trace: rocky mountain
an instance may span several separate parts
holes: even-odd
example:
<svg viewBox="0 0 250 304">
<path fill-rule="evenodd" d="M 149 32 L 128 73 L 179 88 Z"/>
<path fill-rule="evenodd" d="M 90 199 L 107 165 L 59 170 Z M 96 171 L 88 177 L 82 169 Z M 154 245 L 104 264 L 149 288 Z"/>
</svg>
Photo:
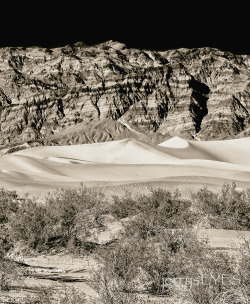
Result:
<svg viewBox="0 0 250 304">
<path fill-rule="evenodd" d="M 30 144 L 69 144 L 97 142 L 132 137 L 157 143 L 172 136 L 178 135 L 184 138 L 194 138 L 204 140 L 241 137 L 250 135 L 250 55 L 236 55 L 209 47 L 196 49 L 179 49 L 160 52 L 148 50 L 128 49 L 123 43 L 108 41 L 99 45 L 87 46 L 80 42 L 63 47 L 51 49 L 38 47 L 9 47 L 0 49 L 0 147 L 22 144 L 26 142 Z"/>
</svg>

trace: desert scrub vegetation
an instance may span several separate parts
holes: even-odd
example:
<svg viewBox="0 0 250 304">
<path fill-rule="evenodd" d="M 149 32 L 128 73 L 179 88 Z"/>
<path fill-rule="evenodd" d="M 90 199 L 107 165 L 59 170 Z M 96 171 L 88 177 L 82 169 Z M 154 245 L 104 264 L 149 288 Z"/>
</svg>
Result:
<svg viewBox="0 0 250 304">
<path fill-rule="evenodd" d="M 148 218 L 152 216 L 163 224 L 166 228 L 172 228 L 179 227 L 184 224 L 189 227 L 199 224 L 201 228 L 204 221 L 206 224 L 205 228 L 227 229 L 240 230 L 250 230 L 250 189 L 245 190 L 237 189 L 236 184 L 224 184 L 218 193 L 213 192 L 206 187 L 201 188 L 199 191 L 191 194 L 191 199 L 183 198 L 181 194 L 178 190 L 172 192 L 162 189 L 152 189 L 150 195 L 141 195 L 133 196 L 128 193 L 124 196 L 113 196 L 113 200 L 108 212 L 118 219 L 139 215 L 143 215 Z"/>
<path fill-rule="evenodd" d="M 112 205 L 110 205 L 109 213 L 116 217 L 118 219 L 139 215 L 146 218 L 150 218 L 154 221 L 160 222 L 163 226 L 167 228 L 171 228 L 180 227 L 184 222 L 187 226 L 191 226 L 195 220 L 195 214 L 191 212 L 191 201 L 186 199 L 182 198 L 181 194 L 178 189 L 173 193 L 169 191 L 162 189 L 152 189 L 150 195 L 139 195 L 134 197 L 128 193 L 123 197 L 113 196 L 113 200 Z M 156 224 L 152 222 L 152 225 Z"/>
<path fill-rule="evenodd" d="M 59 291 L 52 288 L 39 288 L 37 293 L 35 294 L 37 295 L 30 295 L 14 303 L 19 304 L 83 304 L 88 303 L 88 300 L 84 294 L 73 288 L 69 288 L 64 286 L 62 290 Z"/>
<path fill-rule="evenodd" d="M 206 217 L 209 225 L 212 228 L 230 229 L 239 230 L 250 230 L 250 189 L 245 190 L 237 189 L 236 184 L 232 183 L 231 185 L 226 184 L 222 186 L 222 188 L 219 193 L 215 193 L 207 189 L 206 187 L 201 189 L 197 192 L 192 194 L 192 204 L 194 209 L 197 214 L 201 219 Z"/>
<path fill-rule="evenodd" d="M 244 240 L 244 246 L 238 255 L 238 261 L 224 253 L 211 250 L 206 243 L 198 238 L 193 228 L 199 226 L 205 221 L 206 227 L 239 230 L 250 230 L 250 191 L 239 191 L 235 184 L 223 186 L 219 192 L 215 193 L 205 188 L 193 193 L 190 199 L 184 198 L 178 190 L 172 192 L 161 189 L 152 189 L 149 195 L 140 194 L 135 196 L 129 194 L 107 198 L 100 190 L 81 186 L 76 189 L 61 189 L 48 194 L 43 203 L 27 196 L 20 198 L 15 191 L 0 190 L 0 289 L 8 290 L 17 273 L 20 278 L 21 274 L 9 257 L 17 244 L 22 244 L 21 248 L 25 249 L 24 253 L 47 253 L 60 251 L 76 254 L 92 254 L 99 261 L 100 269 L 94 273 L 91 285 L 100 295 L 101 303 L 148 303 L 139 297 L 140 293 L 170 298 L 178 295 L 188 303 L 208 304 L 223 303 L 249 303 L 250 278 L 249 241 Z M 89 241 L 93 231 L 106 230 L 100 219 L 104 214 L 124 225 L 120 235 L 107 244 L 101 244 Z M 27 298 L 27 303 L 51 303 L 49 291 L 41 291 L 37 298 Z M 230 277 L 236 285 L 223 284 L 222 275 Z M 207 285 L 201 284 L 202 280 L 208 277 L 213 284 Z M 73 303 L 82 300 L 76 297 Z"/>
<path fill-rule="evenodd" d="M 16 211 L 18 207 L 18 195 L 13 191 L 8 191 L 0 188 L 0 291 L 5 291 L 10 289 L 11 284 L 13 280 L 18 278 L 18 268 L 13 261 L 6 256 L 7 252 L 9 252 L 14 246 L 14 241 L 11 235 L 11 230 L 10 223 L 12 216 Z"/>
<path fill-rule="evenodd" d="M 22 242 L 26 244 L 28 248 L 39 251 L 44 251 L 52 248 L 57 249 L 65 248 L 71 250 L 84 247 L 84 242 L 87 237 L 90 230 L 98 225 L 97 220 L 99 215 L 105 213 L 105 199 L 103 193 L 83 187 L 74 190 L 62 190 L 53 192 L 47 196 L 44 203 L 39 203 L 32 199 L 27 197 L 20 201 L 16 209 L 12 214 L 10 221 L 12 239 L 16 242 Z"/>
<path fill-rule="evenodd" d="M 218 278 L 224 275 L 231 278 L 237 275 L 236 268 L 236 263 L 233 258 L 225 254 L 210 250 L 208 246 L 199 240 L 193 230 L 186 227 L 182 227 L 178 229 L 168 229 L 160 224 L 152 225 L 151 218 L 137 217 L 126 228 L 121 238 L 110 248 L 105 247 L 97 249 L 97 254 L 102 266 L 100 270 L 95 274 L 94 286 L 103 298 L 105 303 L 117 303 L 113 300 L 122 295 L 126 295 L 143 292 L 160 296 L 173 297 L 178 293 L 191 303 L 213 303 L 221 295 L 228 291 L 228 285 L 224 285 Z M 211 281 L 208 287 L 200 282 L 205 279 Z M 214 284 L 213 278 L 217 279 L 216 284 Z"/>
<path fill-rule="evenodd" d="M 15 242 L 23 242 L 29 249 L 41 251 L 60 248 L 83 249 L 88 244 L 87 240 L 94 228 L 102 227 L 98 219 L 103 215 L 110 215 L 119 221 L 127 219 L 130 224 L 130 219 L 140 217 L 140 224 L 145 226 L 141 233 L 152 234 L 157 227 L 171 229 L 185 227 L 190 229 L 206 218 L 206 225 L 210 228 L 249 230 L 250 226 L 250 191 L 238 191 L 235 184 L 230 185 L 224 185 L 219 193 L 214 193 L 205 187 L 193 194 L 191 199 L 183 198 L 179 191 L 172 192 L 162 189 L 152 189 L 149 195 L 141 195 L 133 196 L 128 193 L 123 196 L 114 196 L 108 199 L 102 192 L 96 189 L 81 186 L 76 189 L 61 189 L 48 194 L 43 203 L 37 202 L 35 198 L 26 197 L 20 198 L 15 191 L 0 190 L 0 222 L 2 231 L 1 235 L 2 249 L 9 251 Z"/>
<path fill-rule="evenodd" d="M 240 287 L 238 291 L 244 304 L 246 303 L 249 304 L 250 302 L 250 240 L 245 238 L 242 234 L 241 236 L 243 241 L 242 245 L 240 249 L 239 259 L 238 268 L 237 270 L 241 281 Z"/>
</svg>

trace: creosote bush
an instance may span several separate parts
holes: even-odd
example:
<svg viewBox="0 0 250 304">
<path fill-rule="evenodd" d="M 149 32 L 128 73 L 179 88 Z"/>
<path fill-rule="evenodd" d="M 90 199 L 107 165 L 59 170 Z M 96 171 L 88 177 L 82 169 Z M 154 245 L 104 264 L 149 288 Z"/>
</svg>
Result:
<svg viewBox="0 0 250 304">
<path fill-rule="evenodd" d="M 88 303 L 86 296 L 75 289 L 73 288 L 69 288 L 65 287 L 61 290 L 57 290 L 57 291 L 52 288 L 40 288 L 35 296 L 26 296 L 28 297 L 22 299 L 20 304 L 83 304 Z"/>
<path fill-rule="evenodd" d="M 76 245 L 87 237 L 89 229 L 94 228 L 97 224 L 97 220 L 100 215 L 105 213 L 106 200 L 104 194 L 94 189 L 82 187 L 73 190 L 71 189 L 61 190 L 47 197 L 46 204 L 46 208 L 50 210 L 50 214 L 54 227 L 54 237 L 61 235 L 64 246 L 68 244 Z"/>
<path fill-rule="evenodd" d="M 151 224 L 151 219 L 139 216 L 128 225 L 125 232 L 118 242 L 110 248 L 105 248 L 99 249 L 98 254 L 101 259 L 102 267 L 99 273 L 100 281 L 105 282 L 98 287 L 104 289 L 106 295 L 108 289 L 116 293 L 118 290 L 127 293 L 132 293 L 138 291 L 148 292 L 154 294 L 172 296 L 177 292 L 176 286 L 170 283 L 175 279 L 178 280 L 182 279 L 183 288 L 187 287 L 184 282 L 204 275 L 208 276 L 212 273 L 216 277 L 220 274 L 235 275 L 234 262 L 229 256 L 211 251 L 207 246 L 198 239 L 194 231 L 185 227 L 178 229 L 172 229 L 166 228 L 160 224 Z M 207 293 L 210 299 L 214 299 L 219 293 L 226 289 L 222 284 L 218 284 L 209 288 L 206 286 L 202 291 L 203 294 Z M 192 291 L 187 291 L 193 299 L 197 298 L 197 303 L 200 294 L 200 289 L 193 288 Z"/>
<path fill-rule="evenodd" d="M 193 205 L 200 217 L 204 216 L 208 216 L 209 223 L 212 228 L 222 228 L 227 229 L 246 230 L 250 230 L 250 190 L 238 190 L 235 183 L 231 185 L 225 184 L 219 193 L 214 193 L 206 188 L 201 189 L 196 193 L 192 194 Z"/>
<path fill-rule="evenodd" d="M 15 240 L 21 240 L 31 248 L 34 249 L 41 250 L 45 249 L 50 235 L 52 224 L 53 226 L 51 217 L 50 212 L 46 206 L 37 204 L 30 199 L 26 199 L 20 203 L 19 207 L 11 219 L 11 223 L 13 236 Z"/>
<path fill-rule="evenodd" d="M 101 191 L 82 186 L 76 189 L 62 189 L 49 194 L 46 198 L 44 203 L 39 203 L 35 200 L 27 197 L 20 199 L 16 193 L 12 191 L 1 190 L 0 205 L 0 223 L 2 248 L 9 250 L 14 242 L 23 242 L 29 247 L 35 250 L 41 251 L 53 248 L 84 248 L 91 229 L 99 227 L 98 219 L 101 215 L 108 214 L 112 215 L 118 220 L 125 218 L 138 217 L 142 219 L 140 224 L 145 226 L 141 233 L 152 234 L 157 227 L 172 228 L 179 228 L 183 226 L 190 228 L 197 224 L 198 220 L 203 217 L 207 218 L 210 226 L 215 228 L 250 229 L 250 191 L 238 191 L 235 184 L 232 185 L 224 185 L 219 193 L 213 193 L 205 187 L 192 195 L 192 199 L 183 198 L 178 190 L 172 193 L 162 189 L 151 190 L 151 194 L 133 196 L 129 194 L 122 197 L 116 196 L 108 200 Z M 143 221 L 144 217 L 148 221 Z"/>
<path fill-rule="evenodd" d="M 190 209 L 191 205 L 191 201 L 187 199 L 181 198 L 181 194 L 177 189 L 173 194 L 169 191 L 162 189 L 152 189 L 150 195 L 139 195 L 136 197 L 132 197 L 132 195 L 128 194 L 124 197 L 113 196 L 113 203 L 110 207 L 110 213 L 114 215 L 116 218 L 120 219 L 140 214 L 147 218 L 150 217 L 155 220 L 162 225 L 169 228 L 180 227 L 181 224 L 184 223 L 191 226 L 194 220 L 194 214 L 192 214 Z"/>
<path fill-rule="evenodd" d="M 15 273 L 14 264 L 7 257 L 17 242 L 25 244 L 28 250 L 34 250 L 38 252 L 48 252 L 52 249 L 70 251 L 76 253 L 85 253 L 89 250 L 94 253 L 101 265 L 100 271 L 94 273 L 94 280 L 93 285 L 100 295 L 104 303 L 133 303 L 136 298 L 135 293 L 144 291 L 150 294 L 169 296 L 183 292 L 183 298 L 192 303 L 206 304 L 223 303 L 237 303 L 237 296 L 245 304 L 249 298 L 249 272 L 249 243 L 246 239 L 244 250 L 240 253 L 239 264 L 232 257 L 220 252 L 212 251 L 207 245 L 198 238 L 194 230 L 200 218 L 205 217 L 210 227 L 230 229 L 249 230 L 250 226 L 250 191 L 239 191 L 235 184 L 223 186 L 219 193 L 214 193 L 206 188 L 201 189 L 192 195 L 191 199 L 183 198 L 179 191 L 172 192 L 161 189 L 152 189 L 150 195 L 140 195 L 134 196 L 128 193 L 123 197 L 115 196 L 108 200 L 101 191 L 81 186 L 76 189 L 62 189 L 49 194 L 42 204 L 28 197 L 20 198 L 15 192 L 0 189 L 0 261 L 1 289 L 7 290 L 10 285 L 7 274 Z M 89 237 L 94 229 L 106 229 L 98 220 L 103 214 L 108 214 L 123 223 L 124 228 L 118 238 L 109 244 L 103 245 L 90 246 Z M 211 275 L 216 278 L 222 274 L 239 277 L 241 285 L 227 287 L 218 280 L 217 284 L 206 286 L 202 284 L 193 284 L 191 289 L 185 280 L 199 278 L 203 275 Z M 176 278 L 184 280 L 178 287 L 173 283 Z M 49 304 L 50 296 L 46 291 L 43 296 Z M 38 297 L 36 303 L 44 303 Z"/>
<path fill-rule="evenodd" d="M 73 249 L 83 245 L 90 229 L 96 226 L 99 215 L 105 213 L 105 198 L 102 193 L 85 187 L 80 187 L 74 190 L 69 189 L 56 191 L 48 195 L 44 203 L 39 203 L 29 198 L 26 198 L 20 201 L 15 211 L 12 215 L 10 221 L 12 236 L 15 241 L 22 241 L 31 248 L 39 251 L 43 251 L 52 248 L 64 248 Z"/>
</svg>

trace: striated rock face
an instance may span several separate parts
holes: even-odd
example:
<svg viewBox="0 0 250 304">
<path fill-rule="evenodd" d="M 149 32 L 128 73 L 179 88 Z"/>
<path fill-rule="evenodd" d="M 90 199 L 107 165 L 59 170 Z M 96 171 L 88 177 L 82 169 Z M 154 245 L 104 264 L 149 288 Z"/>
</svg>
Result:
<svg viewBox="0 0 250 304">
<path fill-rule="evenodd" d="M 104 141 L 127 137 L 145 138 L 154 142 L 176 135 L 186 138 L 198 138 L 203 140 L 229 138 L 250 135 L 250 56 L 233 54 L 210 48 L 169 50 L 164 52 L 159 52 L 146 50 L 128 49 L 121 43 L 110 41 L 94 46 L 85 46 L 82 42 L 60 48 L 48 49 L 36 47 L 26 48 L 0 48 L 0 146 L 33 141 L 49 144 L 66 144 Z"/>
</svg>

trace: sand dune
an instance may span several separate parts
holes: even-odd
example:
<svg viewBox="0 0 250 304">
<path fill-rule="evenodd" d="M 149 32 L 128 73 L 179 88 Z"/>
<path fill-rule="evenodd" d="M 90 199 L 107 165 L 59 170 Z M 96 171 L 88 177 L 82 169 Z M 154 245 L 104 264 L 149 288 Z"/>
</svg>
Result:
<svg viewBox="0 0 250 304">
<path fill-rule="evenodd" d="M 220 184 L 222 180 L 234 180 L 248 185 L 250 181 L 250 138 L 221 141 L 211 141 L 207 142 L 189 141 L 176 137 L 157 145 L 155 145 L 132 139 L 92 144 L 64 146 L 46 146 L 30 148 L 8 155 L 0 156 L 0 186 L 20 190 L 28 189 L 37 193 L 46 189 L 60 187 L 76 187 L 81 182 L 106 182 L 117 182 L 125 184 L 129 182 L 152 182 L 160 180 L 167 184 L 171 178 L 178 179 L 180 185 L 182 176 L 186 178 L 185 183 L 195 177 L 193 183 L 195 187 L 203 177 L 208 184 Z"/>
<path fill-rule="evenodd" d="M 37 159 L 30 157 L 21 155 L 13 154 L 12 155 L 8 155 L 0 157 L 0 170 L 14 171 L 18 172 L 27 173 L 48 174 L 57 174 L 57 172 L 49 167 L 45 165 L 40 161 Z"/>
<path fill-rule="evenodd" d="M 175 137 L 158 145 L 158 146 L 163 147 L 163 151 L 169 154 L 182 159 L 204 159 L 243 165 L 244 166 L 250 166 L 250 137 L 238 139 L 218 141 L 189 141 L 176 137 Z"/>
<path fill-rule="evenodd" d="M 79 145 L 63 146 L 57 147 L 53 146 L 47 147 L 38 147 L 32 148 L 18 152 L 15 154 L 28 156 L 34 158 L 47 159 L 59 162 L 78 163 L 87 163 L 110 164 L 178 164 L 178 158 L 172 155 L 168 155 L 165 151 L 161 151 L 157 146 L 150 145 L 133 139 L 126 139 L 124 140 L 91 144 Z"/>
<path fill-rule="evenodd" d="M 188 141 L 176 136 L 172 138 L 159 144 L 159 146 L 174 148 L 185 148 L 189 146 L 189 145 Z"/>
</svg>

